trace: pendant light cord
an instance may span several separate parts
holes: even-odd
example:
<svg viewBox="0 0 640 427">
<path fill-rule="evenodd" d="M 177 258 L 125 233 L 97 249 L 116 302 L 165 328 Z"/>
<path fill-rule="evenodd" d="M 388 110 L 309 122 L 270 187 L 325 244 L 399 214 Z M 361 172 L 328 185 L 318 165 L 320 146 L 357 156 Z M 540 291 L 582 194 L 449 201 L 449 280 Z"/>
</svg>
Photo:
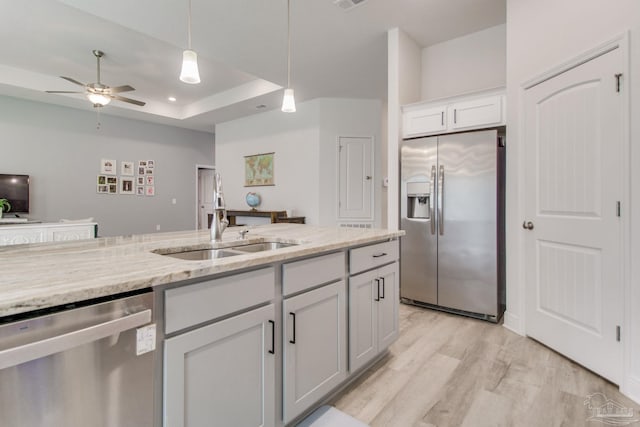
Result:
<svg viewBox="0 0 640 427">
<path fill-rule="evenodd" d="M 288 17 L 287 18 L 287 37 L 288 41 L 287 60 L 287 88 L 291 88 L 290 81 L 290 76 L 291 48 L 291 39 L 290 35 L 291 31 L 290 23 L 291 17 L 290 0 L 287 0 Z"/>
<path fill-rule="evenodd" d="M 191 0 L 188 0 L 188 49 L 191 50 L 191 21 L 192 17 L 191 10 Z"/>
</svg>

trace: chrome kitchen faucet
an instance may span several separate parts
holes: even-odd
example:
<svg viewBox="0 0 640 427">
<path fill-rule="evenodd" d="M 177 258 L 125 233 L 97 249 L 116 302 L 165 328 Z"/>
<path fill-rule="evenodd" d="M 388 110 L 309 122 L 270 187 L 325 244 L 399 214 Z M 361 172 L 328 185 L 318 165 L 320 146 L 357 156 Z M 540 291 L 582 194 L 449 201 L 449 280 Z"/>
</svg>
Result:
<svg viewBox="0 0 640 427">
<path fill-rule="evenodd" d="M 222 188 L 221 178 L 219 173 L 215 173 L 214 178 L 214 213 L 210 230 L 211 234 L 211 242 L 222 242 L 222 235 L 229 223 L 227 219 L 226 205 L 224 199 Z M 220 213 L 222 213 L 222 220 L 220 217 Z"/>
</svg>

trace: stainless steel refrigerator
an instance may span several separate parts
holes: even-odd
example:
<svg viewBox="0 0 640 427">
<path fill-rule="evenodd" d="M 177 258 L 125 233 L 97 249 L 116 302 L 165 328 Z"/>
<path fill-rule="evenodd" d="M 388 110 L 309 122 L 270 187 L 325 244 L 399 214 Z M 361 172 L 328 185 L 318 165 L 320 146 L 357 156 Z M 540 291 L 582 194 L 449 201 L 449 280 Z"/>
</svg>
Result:
<svg viewBox="0 0 640 427">
<path fill-rule="evenodd" d="M 401 146 L 401 190 L 400 227 L 407 232 L 401 240 L 401 281 L 400 294 L 403 302 L 437 308 L 498 322 L 504 311 L 504 164 L 505 156 L 504 139 L 501 129 L 486 130 L 404 140 Z"/>
</svg>

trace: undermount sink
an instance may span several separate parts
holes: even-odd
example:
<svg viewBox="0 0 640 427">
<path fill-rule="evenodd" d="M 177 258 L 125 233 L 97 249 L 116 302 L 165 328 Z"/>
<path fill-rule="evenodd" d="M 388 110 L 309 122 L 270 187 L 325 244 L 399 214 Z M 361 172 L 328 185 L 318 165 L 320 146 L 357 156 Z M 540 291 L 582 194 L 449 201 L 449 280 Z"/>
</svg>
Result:
<svg viewBox="0 0 640 427">
<path fill-rule="evenodd" d="M 253 253 L 280 249 L 297 245 L 297 243 L 286 243 L 274 241 L 267 241 L 265 242 L 241 244 L 217 249 L 207 248 L 186 248 L 180 251 L 160 250 L 154 252 L 162 255 L 185 260 L 194 261 L 198 261 L 214 259 L 219 259 L 239 255 L 245 255 L 249 253 Z"/>
<path fill-rule="evenodd" d="M 180 259 L 195 261 L 207 260 L 212 259 L 218 259 L 227 257 L 231 256 L 240 255 L 240 253 L 222 249 L 200 249 L 196 250 L 191 250 L 179 252 L 170 253 L 162 254 L 172 257 Z"/>
<path fill-rule="evenodd" d="M 261 243 L 250 244 L 246 245 L 234 246 L 231 248 L 238 251 L 247 252 L 258 252 L 272 250 L 294 246 L 297 245 L 293 243 L 271 242 L 263 242 Z"/>
</svg>

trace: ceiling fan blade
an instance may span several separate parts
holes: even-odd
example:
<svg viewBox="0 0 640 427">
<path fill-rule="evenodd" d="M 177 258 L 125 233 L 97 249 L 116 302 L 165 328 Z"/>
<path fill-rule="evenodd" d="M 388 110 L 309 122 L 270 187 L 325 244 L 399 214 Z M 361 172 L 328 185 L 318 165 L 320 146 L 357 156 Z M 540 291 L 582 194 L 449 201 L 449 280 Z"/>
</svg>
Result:
<svg viewBox="0 0 640 427">
<path fill-rule="evenodd" d="M 130 91 L 134 91 L 135 89 L 132 87 L 128 85 L 122 85 L 124 86 L 112 87 L 108 90 L 112 93 L 118 93 Z"/>
<path fill-rule="evenodd" d="M 63 76 L 59 76 L 62 78 L 72 83 L 82 86 L 86 86 L 86 85 L 72 78 Z"/>
<path fill-rule="evenodd" d="M 46 93 L 83 93 L 85 92 L 73 91 L 51 91 L 47 90 Z"/>
<path fill-rule="evenodd" d="M 146 103 L 144 102 L 128 98 L 116 95 L 114 95 L 110 96 L 114 99 L 125 102 L 133 104 L 140 106 L 144 106 Z"/>
</svg>

